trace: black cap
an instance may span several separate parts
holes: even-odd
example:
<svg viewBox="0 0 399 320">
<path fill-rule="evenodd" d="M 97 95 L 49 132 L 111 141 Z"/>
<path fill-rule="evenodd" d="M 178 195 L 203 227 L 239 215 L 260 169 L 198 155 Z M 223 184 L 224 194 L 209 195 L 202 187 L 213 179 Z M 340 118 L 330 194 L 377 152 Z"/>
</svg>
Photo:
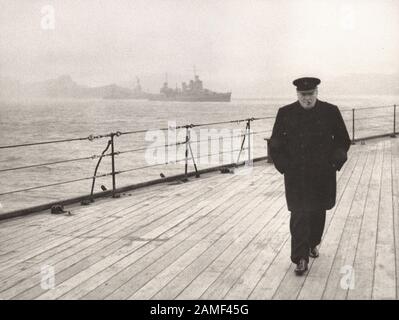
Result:
<svg viewBox="0 0 399 320">
<path fill-rule="evenodd" d="M 297 91 L 307 91 L 316 89 L 317 85 L 321 84 L 321 80 L 317 78 L 311 77 L 302 77 L 304 78 L 299 78 L 293 81 L 293 84 L 297 87 Z"/>
</svg>

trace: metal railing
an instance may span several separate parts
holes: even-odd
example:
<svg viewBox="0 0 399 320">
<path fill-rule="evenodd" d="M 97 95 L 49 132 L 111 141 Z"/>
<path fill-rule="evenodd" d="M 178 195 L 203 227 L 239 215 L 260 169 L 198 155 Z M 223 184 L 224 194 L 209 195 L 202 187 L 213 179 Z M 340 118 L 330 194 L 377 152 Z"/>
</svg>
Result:
<svg viewBox="0 0 399 320">
<path fill-rule="evenodd" d="M 353 108 L 349 110 L 344 110 L 340 111 L 345 115 L 347 113 L 351 113 L 350 119 L 351 121 L 351 136 L 352 144 L 354 144 L 358 141 L 369 139 L 389 136 L 392 137 L 396 137 L 397 131 L 396 120 L 397 122 L 397 104 L 387 106 L 366 107 L 358 108 Z M 388 113 L 381 115 L 370 115 L 371 111 L 372 112 L 376 110 L 382 110 Z M 379 119 L 379 123 L 376 125 L 367 125 L 367 121 L 371 119 L 372 120 Z M 385 129 L 376 134 L 375 129 L 381 129 L 381 128 Z M 366 135 L 359 134 L 359 132 L 366 132 Z M 364 116 L 358 116 L 363 113 L 367 114 Z M 374 130 L 374 134 L 370 132 Z"/>
<path fill-rule="evenodd" d="M 0 146 L 0 150 L 31 147 L 49 144 L 57 144 L 81 141 L 88 141 L 92 142 L 96 140 L 107 139 L 107 144 L 102 153 L 89 156 L 37 163 L 0 169 L 1 173 L 81 161 L 98 159 L 93 175 L 18 189 L 11 190 L 0 193 L 0 197 L 23 192 L 74 183 L 86 180 L 92 180 L 90 195 L 85 195 L 76 198 L 57 201 L 56 203 L 73 203 L 79 201 L 83 204 L 88 204 L 98 197 L 110 195 L 117 198 L 120 192 L 138 187 L 176 179 L 187 181 L 189 176 L 199 177 L 201 173 L 219 169 L 225 167 L 242 165 L 264 159 L 270 160 L 268 153 L 264 156 L 251 158 L 251 151 L 254 146 L 251 145 L 251 136 L 262 134 L 271 133 L 271 129 L 267 130 L 252 131 L 251 123 L 261 120 L 274 120 L 274 116 L 269 117 L 256 117 L 224 121 L 174 126 L 174 130 L 185 130 L 185 140 L 169 144 L 164 144 L 153 146 L 116 151 L 116 139 L 122 136 L 142 134 L 152 130 L 165 131 L 171 128 L 165 128 L 127 131 L 123 132 L 119 131 L 98 135 L 91 135 L 83 137 L 17 144 Z M 201 156 L 195 156 L 192 149 L 192 143 L 201 143 L 205 140 L 193 141 L 190 136 L 194 128 L 206 127 L 230 124 L 245 125 L 245 133 L 229 137 L 242 138 L 240 148 L 216 153 L 220 154 L 227 152 L 238 152 L 238 157 L 235 162 L 205 169 L 199 170 L 197 160 L 205 156 L 210 157 L 212 153 Z M 384 106 L 351 109 L 340 109 L 346 123 L 351 122 L 351 129 L 352 143 L 362 140 L 385 136 L 395 137 L 397 133 L 396 128 L 396 105 Z M 177 147 L 185 144 L 184 156 L 180 159 L 130 168 L 122 170 L 116 170 L 116 157 L 123 154 L 141 152 L 150 149 Z M 118 188 L 117 183 L 117 176 L 129 172 L 165 165 L 171 163 L 175 164 L 184 162 L 184 172 L 171 177 L 153 180 L 147 182 Z M 96 178 L 111 177 L 113 189 L 94 194 Z M 47 209 L 55 203 L 43 205 L 24 209 L 0 215 L 0 219 L 6 216 L 10 217 L 16 215 Z M 110 157 L 111 167 L 109 172 L 97 174 L 102 158 Z M 377 126 L 367 126 L 367 121 L 378 119 Z M 241 154 L 245 150 L 249 153 L 246 160 L 240 161 Z M 384 115 L 373 115 L 374 110 L 384 110 Z M 188 166 L 190 160 L 194 167 L 194 171 L 189 172 Z M 375 133 L 376 129 L 384 128 L 384 132 Z M 388 121 L 392 128 L 387 130 Z M 367 135 L 361 135 L 364 131 Z M 209 142 L 212 138 L 206 140 Z"/>
<path fill-rule="evenodd" d="M 152 131 L 165 131 L 171 128 L 167 128 L 127 131 L 123 132 L 119 131 L 97 135 L 90 135 L 86 137 L 53 140 L 0 146 L 0 151 L 18 148 L 26 148 L 51 144 L 60 144 L 81 141 L 87 141 L 92 142 L 96 140 L 107 139 L 107 143 L 105 148 L 101 154 L 96 154 L 88 156 L 29 164 L 0 169 L 0 173 L 9 173 L 15 171 L 82 161 L 87 160 L 94 160 L 98 159 L 93 175 L 49 183 L 1 192 L 0 196 L 10 195 L 35 190 L 64 185 L 88 180 L 92 180 L 91 190 L 89 195 L 84 196 L 72 199 L 61 200 L 56 203 L 71 203 L 79 201 L 83 204 L 88 204 L 94 201 L 95 197 L 110 195 L 113 197 L 119 197 L 118 193 L 122 190 L 129 190 L 129 187 L 118 188 L 117 183 L 117 176 L 126 173 L 166 165 L 171 163 L 176 164 L 184 162 L 184 174 L 173 176 L 167 178 L 160 181 L 170 181 L 174 179 L 180 179 L 183 181 L 188 181 L 188 177 L 194 174 L 196 177 L 200 177 L 201 170 L 199 170 L 197 160 L 204 157 L 208 157 L 218 154 L 239 152 L 236 162 L 214 167 L 216 169 L 231 166 L 239 166 L 257 159 L 251 159 L 251 146 L 249 137 L 270 132 L 270 130 L 251 131 L 251 122 L 255 121 L 268 119 L 272 120 L 275 117 L 262 117 L 260 118 L 250 118 L 216 122 L 183 125 L 172 127 L 176 130 L 185 130 L 185 139 L 171 144 L 164 144 L 116 151 L 116 144 L 117 138 L 128 135 L 135 135 Z M 209 138 L 205 140 L 200 140 L 192 141 L 191 136 L 191 131 L 195 128 L 230 124 L 245 125 L 245 133 L 228 137 L 231 138 L 240 138 L 242 141 L 240 148 L 198 156 L 194 155 L 192 147 L 193 142 L 197 144 L 218 139 L 219 138 Z M 129 153 L 135 153 L 145 151 L 152 149 L 176 147 L 181 145 L 185 145 L 184 157 L 165 162 L 116 170 L 117 156 Z M 112 177 L 112 189 L 96 194 L 94 192 L 96 178 Z M 49 204 L 14 211 L 7 215 L 9 212 L 0 215 L 0 219 L 4 217 L 17 215 L 17 213 L 42 210 L 55 203 Z M 109 172 L 98 174 L 97 172 L 103 158 L 110 158 L 111 166 Z M 240 161 L 241 153 L 246 150 L 248 151 L 248 159 L 244 161 Z M 190 160 L 193 164 L 194 168 L 194 172 L 189 172 L 188 166 Z M 160 182 L 158 179 L 154 181 L 149 181 L 149 184 Z M 201 171 L 207 172 L 208 168 Z"/>
</svg>

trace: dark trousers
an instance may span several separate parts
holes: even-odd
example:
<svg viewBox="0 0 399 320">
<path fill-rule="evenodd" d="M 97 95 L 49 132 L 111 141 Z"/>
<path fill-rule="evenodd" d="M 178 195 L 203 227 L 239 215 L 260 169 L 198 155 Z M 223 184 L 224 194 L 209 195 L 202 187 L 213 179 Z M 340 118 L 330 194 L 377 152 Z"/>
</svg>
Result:
<svg viewBox="0 0 399 320">
<path fill-rule="evenodd" d="M 326 210 L 305 211 L 299 210 L 297 211 L 291 211 L 290 225 L 291 239 L 291 259 L 293 263 L 297 264 L 302 257 L 307 261 L 309 261 L 309 251 L 311 247 L 314 247 L 320 244 L 325 224 Z"/>
</svg>

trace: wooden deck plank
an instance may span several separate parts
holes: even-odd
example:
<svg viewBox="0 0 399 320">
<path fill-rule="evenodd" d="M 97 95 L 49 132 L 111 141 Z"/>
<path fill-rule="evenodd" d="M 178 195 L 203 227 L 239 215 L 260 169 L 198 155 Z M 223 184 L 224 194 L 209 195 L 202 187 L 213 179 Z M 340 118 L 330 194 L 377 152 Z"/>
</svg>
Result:
<svg viewBox="0 0 399 320">
<path fill-rule="evenodd" d="M 147 200 L 152 200 L 159 197 L 166 197 L 172 191 L 181 189 L 184 186 L 174 185 L 168 185 L 169 188 L 160 189 L 160 186 L 149 186 L 147 194 L 144 189 L 139 189 L 128 192 L 134 196 L 134 198 L 124 197 L 117 199 L 112 199 L 113 201 L 102 199 L 98 200 L 93 204 L 88 207 L 79 207 L 75 205 L 71 208 L 78 208 L 78 216 L 75 216 L 75 220 L 79 220 L 79 223 L 84 221 L 78 219 L 84 218 L 88 219 L 93 217 L 88 213 L 94 213 L 96 218 L 112 215 L 121 210 L 125 210 L 128 207 L 123 204 L 125 203 L 134 204 L 134 202 L 137 198 L 137 203 L 142 202 L 142 199 L 136 197 L 143 197 Z M 51 215 L 52 220 L 57 220 L 52 225 L 46 223 L 45 226 L 61 225 L 60 221 L 69 219 L 63 215 Z M 47 222 L 48 217 L 35 215 L 36 219 L 34 224 L 37 225 L 42 226 L 42 222 Z M 213 176 L 207 177 L 208 182 L 217 179 L 217 175 Z M 201 184 L 204 179 L 196 179 L 195 182 Z M 7 226 L 8 221 L 1 223 L 0 221 L 0 226 Z M 95 213 L 100 211 L 101 215 L 95 214 Z M 25 217 L 28 219 L 34 217 Z M 22 217 L 16 219 L 22 219 Z"/>
<path fill-rule="evenodd" d="M 366 203 L 372 167 L 373 167 L 374 160 L 370 153 L 366 151 L 363 157 L 364 161 L 360 165 L 362 170 L 357 185 L 356 189 L 345 224 L 343 230 L 338 248 L 325 290 L 323 297 L 325 299 L 346 299 L 349 288 L 344 282 L 343 277 L 349 275 L 355 276 L 356 272 L 354 268 L 354 261 L 364 213 L 364 208 Z M 356 184 L 357 180 L 356 180 L 351 183 Z M 348 286 L 350 283 L 348 279 Z"/>
<path fill-rule="evenodd" d="M 74 287 L 75 282 L 72 282 L 71 285 L 65 284 L 64 287 L 65 287 L 62 291 L 60 290 L 57 294 L 57 295 L 59 294 L 63 295 L 62 294 L 68 291 Z M 101 260 L 100 263 L 98 271 L 101 271 L 102 270 L 101 267 L 102 269 Z M 81 273 L 85 274 L 85 270 L 82 270 Z M 91 273 L 89 273 L 88 275 L 90 278 L 91 274 Z M 83 279 L 87 280 L 86 277 Z M 118 255 L 117 259 L 119 257 Z M 114 261 L 112 260 L 111 260 L 112 262 Z"/>
<path fill-rule="evenodd" d="M 120 232 L 118 233 L 117 231 L 118 236 L 121 237 L 121 233 Z M 64 277 L 62 277 L 63 282 L 65 280 L 67 279 Z M 82 263 L 78 263 L 77 265 L 80 265 L 78 264 L 82 265 Z M 65 274 L 66 273 L 62 273 L 61 275 Z M 75 268 L 74 268 L 76 270 L 80 270 Z M 60 278 L 59 275 L 58 278 Z M 89 237 L 88 239 L 90 239 Z M 111 239 L 110 237 L 109 239 Z M 96 259 L 95 261 L 97 261 Z M 85 265 L 84 263 L 83 265 Z"/>
<path fill-rule="evenodd" d="M 285 204 L 283 177 L 270 164 L 258 163 L 249 175 L 211 173 L 183 184 L 167 184 L 132 191 L 131 195 L 116 199 L 102 199 L 88 207 L 74 206 L 72 217 L 42 214 L 0 222 L 0 299 L 228 299 L 398 299 L 399 227 L 398 223 L 399 153 L 399 140 L 384 138 L 351 147 L 348 161 L 337 176 L 337 204 L 327 215 L 325 232 L 320 247 L 320 257 L 311 261 L 307 275 L 296 278 L 290 259 L 289 213 Z M 41 289 L 41 269 L 45 264 L 55 268 L 56 288 L 48 290 Z M 355 273 L 355 289 L 341 289 L 342 265 L 353 266 Z"/>
<path fill-rule="evenodd" d="M 95 243 L 80 251 L 76 254 L 57 263 L 54 266 L 56 273 L 55 281 L 57 285 L 67 280 L 82 270 L 84 270 L 108 255 L 124 246 L 127 242 L 119 239 L 115 241 L 114 239 L 103 239 Z M 4 293 L 12 294 L 14 299 L 35 299 L 46 291 L 40 285 L 40 273 L 36 273 L 31 276 Z M 94 238 L 92 238 L 90 242 L 94 240 Z M 2 291 L 0 295 L 4 295 Z"/>
<path fill-rule="evenodd" d="M 262 276 L 273 262 L 278 254 L 289 239 L 288 216 L 279 230 L 264 247 L 263 246 L 259 253 L 242 275 L 238 277 L 236 281 L 223 298 L 227 299 L 248 299 L 257 284 L 260 280 Z"/>
<path fill-rule="evenodd" d="M 111 221 L 116 219 L 112 216 L 114 212 L 120 212 L 119 206 L 116 206 L 114 202 L 113 207 L 109 209 L 107 213 L 93 214 L 90 216 L 83 216 L 81 213 L 79 218 L 73 217 L 64 217 L 64 219 L 68 219 L 68 221 L 64 223 L 58 219 L 54 222 L 52 219 L 43 223 L 42 228 L 37 228 L 14 240 L 18 247 L 12 249 L 14 250 L 21 247 L 26 251 L 31 248 L 25 245 L 21 245 L 21 243 L 31 242 L 33 247 L 39 243 L 41 239 L 45 239 L 48 233 L 57 234 L 63 234 L 72 235 L 72 231 L 84 231 L 85 228 L 97 229 L 103 225 L 107 225 Z M 37 239 L 35 235 L 40 235 Z M 11 249 L 11 247 L 10 246 L 7 248 Z M 102 211 L 104 209 L 101 207 Z M 10 257 L 5 257 L 8 259 Z M 15 241 L 16 239 L 19 241 Z"/>
<path fill-rule="evenodd" d="M 190 250 L 194 252 L 201 252 L 202 248 L 204 250 L 214 242 L 220 236 L 236 226 L 247 213 L 240 209 L 244 207 L 251 199 L 245 198 L 245 194 L 240 194 L 240 197 L 237 197 L 237 192 L 235 197 L 231 199 L 230 203 L 223 201 L 217 209 L 222 211 L 222 215 L 220 216 L 222 220 L 215 225 L 210 223 L 206 224 L 204 228 L 199 230 L 198 234 L 194 234 L 187 239 L 181 242 L 178 247 L 175 247 L 160 259 L 156 261 L 152 260 L 149 265 L 143 271 L 142 266 L 138 266 L 138 270 L 142 271 L 138 273 L 121 287 L 110 295 L 109 298 L 113 299 L 118 298 L 127 298 L 138 289 L 139 289 L 158 274 L 163 271 L 166 267 L 175 262 L 178 257 Z M 250 186 L 243 184 L 242 188 L 246 189 Z M 178 239 L 181 237 L 181 234 L 174 238 Z M 180 260 L 183 265 L 184 261 Z"/>
<path fill-rule="evenodd" d="M 0 281 L 0 287 L 3 291 L 6 287 L 7 289 L 6 283 L 12 283 L 13 280 L 18 282 L 18 279 L 22 279 L 30 274 L 29 272 L 37 265 L 41 265 L 46 264 L 42 262 L 44 262 L 53 264 L 55 262 L 59 259 L 63 259 L 65 257 L 67 250 L 71 250 L 73 248 L 80 248 L 84 239 L 78 238 L 74 238 L 71 240 L 63 243 L 56 247 L 54 247 L 38 255 L 33 258 L 18 264 L 17 267 L 11 267 L 1 272 L 2 278 Z M 18 270 L 18 272 L 15 271 Z"/>
<path fill-rule="evenodd" d="M 143 190 L 134 190 L 131 194 L 135 197 L 124 197 L 110 201 L 104 203 L 105 200 L 102 199 L 100 204 L 96 202 L 88 207 L 82 207 L 78 210 L 73 223 L 78 224 L 88 223 L 88 219 L 109 217 L 136 205 L 141 203 L 144 200 L 149 201 L 156 200 L 161 197 L 165 197 L 180 187 L 171 185 L 170 188 L 165 188 L 161 191 L 157 188 L 150 187 L 147 196 Z M 45 219 L 45 221 L 39 221 L 34 225 L 53 228 L 56 226 L 66 228 L 68 225 L 60 222 L 69 218 L 62 215 L 52 215 L 45 217 L 40 217 L 40 219 Z M 42 222 L 47 222 L 50 216 L 54 222 L 51 221 L 43 225 Z M 32 234 L 27 234 L 24 231 L 24 235 L 29 237 Z M 66 223 L 72 223 L 70 218 Z M 125 207 L 124 203 L 128 203 L 129 205 Z M 200 179 L 200 185 L 204 179 Z M 136 198 L 136 192 L 140 196 Z M 22 239 L 17 233 L 18 239 Z"/>
<path fill-rule="evenodd" d="M 200 290 L 205 290 L 210 283 L 218 276 L 237 254 L 239 254 L 259 232 L 268 232 L 265 227 L 278 212 L 285 203 L 281 201 L 283 194 L 282 192 L 275 195 L 274 199 L 265 199 L 262 194 L 258 199 L 254 198 L 247 208 L 250 213 L 250 220 L 246 229 L 225 235 L 204 252 L 203 254 L 183 270 L 179 272 L 177 276 L 157 293 L 154 297 L 156 299 L 174 299 L 181 294 L 183 299 L 196 299 L 200 297 L 202 293 Z M 183 293 L 184 290 L 198 277 L 198 281 L 202 284 L 200 288 L 194 283 L 190 292 Z M 273 215 L 265 215 L 264 210 L 269 210 Z M 142 294 L 138 291 L 132 298 L 138 297 Z M 146 292 L 143 287 L 144 295 L 150 295 L 151 293 Z M 239 227 L 244 228 L 244 223 Z M 209 268 L 209 272 L 205 271 Z"/>
<path fill-rule="evenodd" d="M 287 239 L 281 249 L 273 258 L 272 262 L 261 276 L 260 280 L 253 289 L 249 296 L 249 299 L 260 300 L 267 299 L 271 299 L 275 291 L 279 285 L 288 269 L 289 269 L 291 265 L 289 261 L 291 242 Z"/>
<path fill-rule="evenodd" d="M 96 227 L 97 227 L 97 226 L 96 225 Z M 73 230 L 73 229 L 72 228 L 72 230 Z M 66 233 L 67 233 L 67 232 L 66 231 Z M 29 249 L 30 249 L 30 248 L 29 247 Z M 57 249 L 57 248 L 56 247 L 56 249 Z"/>
<path fill-rule="evenodd" d="M 57 285 L 56 288 L 47 291 L 35 299 L 55 299 L 59 297 L 65 293 L 69 291 L 100 271 L 112 265 L 116 262 L 125 257 L 136 250 L 142 247 L 149 242 L 145 241 L 134 241 L 129 244 L 122 247 L 117 250 L 112 252 L 96 263 L 91 265 L 87 268 L 82 271 L 71 277 L 67 280 Z"/>
<path fill-rule="evenodd" d="M 40 213 L 42 214 L 37 214 L 19 217 L 9 220 L 0 221 L 0 229 L 4 236 L 4 240 L 15 238 L 20 239 L 21 235 L 26 235 L 29 230 L 45 224 L 45 226 L 50 227 L 63 224 L 62 222 L 68 223 L 67 218 L 63 215 L 53 215 Z M 70 209 L 74 215 L 75 218 L 87 217 L 101 210 L 106 213 L 112 214 L 112 211 L 115 207 L 114 201 L 108 201 L 111 199 L 109 198 L 97 199 L 88 206 L 81 206 L 77 204 L 68 206 L 68 210 Z M 160 187 L 150 186 L 147 191 L 140 189 L 134 190 L 128 193 L 132 195 L 129 200 L 130 205 L 135 203 L 133 202 L 140 202 L 144 199 L 148 199 L 152 198 L 160 192 Z M 112 199 L 121 202 L 128 197 L 124 197 L 117 199 Z M 6 237 L 7 234 L 10 237 Z"/>
<path fill-rule="evenodd" d="M 89 293 L 89 292 L 97 287 L 105 281 L 110 278 L 122 269 L 126 268 L 137 260 L 137 256 L 131 255 L 124 259 L 118 261 L 112 268 L 106 269 L 100 272 L 96 275 L 88 280 L 81 286 L 79 286 L 73 289 L 62 297 L 74 298 L 78 298 L 83 296 Z M 149 238 L 150 235 L 154 233 L 151 230 L 150 233 L 145 236 L 145 238 Z M 161 233 L 163 233 L 167 230 L 160 230 Z M 211 197 L 208 201 L 212 201 Z M 152 250 L 148 250 L 147 253 L 148 253 Z M 152 248 L 155 249 L 156 247 Z"/>
<path fill-rule="evenodd" d="M 104 230 L 101 231 L 101 235 L 107 237 L 111 233 L 118 231 L 120 235 L 121 230 L 125 227 L 126 223 L 132 226 L 123 231 L 128 233 L 138 229 L 151 223 L 157 223 L 160 225 L 166 221 L 159 220 L 161 219 L 165 220 L 170 219 L 170 216 L 178 213 L 184 213 L 187 206 L 192 207 L 194 203 L 203 197 L 208 197 L 212 192 L 214 190 L 205 184 L 203 188 L 198 188 L 197 192 L 191 192 L 191 190 L 181 190 L 166 197 L 166 199 L 174 198 L 174 201 L 167 201 L 160 203 L 148 203 L 148 207 L 134 216 L 129 212 L 125 213 L 123 217 L 127 219 L 123 220 L 123 224 L 119 221 L 107 225 L 108 231 Z M 227 179 L 222 179 L 216 186 L 216 188 L 224 188 L 222 187 L 230 182 L 231 177 L 227 177 Z M 88 236 L 98 236 L 100 232 L 94 229 L 92 232 L 88 233 Z"/>
<path fill-rule="evenodd" d="M 77 264 L 88 256 L 93 252 L 99 252 L 112 242 L 112 239 L 89 238 L 91 239 L 86 239 L 78 246 L 69 248 L 67 254 L 62 253 L 62 255 L 60 259 L 51 260 L 51 259 L 42 264 L 36 264 L 4 280 L 2 283 L 0 295 L 3 299 L 31 299 L 37 296 L 43 292 L 40 283 L 41 266 L 46 265 L 53 266 L 56 273 L 56 283 L 62 281 L 63 271 L 66 268 L 70 268 Z"/>
<path fill-rule="evenodd" d="M 110 225 L 110 221 L 118 219 L 112 218 L 109 220 L 104 221 L 104 217 L 98 220 L 102 222 L 100 224 L 96 223 L 95 224 L 91 223 L 85 228 L 80 226 L 79 223 L 76 223 L 76 226 L 72 226 L 63 233 L 76 237 L 84 235 L 86 237 L 90 237 L 97 236 L 98 234 L 102 234 L 100 236 L 104 237 L 105 236 L 109 236 L 109 234 L 105 234 L 104 230 L 105 229 L 100 227 L 103 226 L 111 230 L 112 232 L 112 225 Z M 147 222 L 147 220 L 142 220 L 142 217 L 139 215 L 137 215 L 131 218 L 135 220 L 130 222 L 134 224 L 135 221 L 140 220 L 142 221 L 140 222 Z M 97 233 L 95 234 L 91 234 L 85 231 L 87 230 L 93 230 Z M 120 220 L 117 221 L 120 228 L 123 225 Z M 141 210 L 142 212 L 140 213 L 147 213 L 147 210 Z M 158 202 L 153 202 L 154 207 L 157 203 Z M 119 210 L 115 211 L 119 213 L 121 212 L 120 208 Z M 78 229 L 79 233 L 73 231 Z M 131 208 L 130 204 L 127 208 Z M 199 193 L 200 192 L 198 192 L 197 197 Z"/>
<path fill-rule="evenodd" d="M 182 291 L 176 299 L 219 299 L 225 296 L 234 283 L 237 278 L 246 270 L 249 265 L 260 252 L 261 248 L 284 226 L 283 221 L 286 217 L 284 214 L 284 196 L 283 193 L 275 204 L 281 203 L 280 209 L 276 211 L 272 208 L 263 208 L 264 215 L 263 219 L 275 212 L 264 228 L 248 242 L 242 250 L 234 243 L 231 245 L 238 247 L 228 251 L 227 250 L 220 256 L 203 272 Z"/>
<path fill-rule="evenodd" d="M 356 153 L 352 151 L 349 161 L 345 166 L 345 170 L 341 177 L 340 183 L 337 187 L 338 196 L 336 206 L 326 214 L 330 215 L 328 228 L 323 236 L 322 242 L 320 245 L 321 254 L 316 263 L 312 263 L 310 271 L 304 280 L 302 286 L 298 295 L 298 299 L 321 299 L 334 259 L 335 254 L 343 228 L 348 210 L 348 206 L 354 193 L 352 181 L 361 154 L 357 152 Z"/>
<path fill-rule="evenodd" d="M 184 289 L 186 285 L 208 265 L 209 261 L 212 261 L 222 254 L 229 246 L 234 239 L 246 232 L 260 215 L 252 216 L 248 210 L 241 208 L 241 212 L 248 212 L 248 214 L 241 218 L 237 223 L 221 233 L 211 234 L 209 237 L 202 240 L 167 268 L 157 275 L 132 295 L 129 299 L 148 299 L 153 297 L 157 299 L 174 298 L 178 295 L 180 291 Z M 258 226 L 263 224 L 255 223 Z"/>
<path fill-rule="evenodd" d="M 165 243 L 158 251 L 160 252 L 152 252 L 150 256 L 145 259 L 142 266 L 134 265 L 129 266 L 127 269 L 122 270 L 122 272 L 111 279 L 106 284 L 102 285 L 97 288 L 86 297 L 89 298 L 93 295 L 96 296 L 99 294 L 104 297 L 116 289 L 114 288 L 120 286 L 137 272 L 144 267 L 151 264 L 158 259 L 164 254 L 168 254 L 171 249 L 178 250 L 178 247 L 173 247 L 174 245 L 178 245 L 183 240 L 190 235 L 193 239 L 195 237 L 195 233 L 206 225 L 209 220 L 216 224 L 217 219 L 209 219 L 212 218 L 209 214 L 213 209 L 203 207 L 206 209 L 211 209 L 209 210 L 202 210 L 205 214 L 198 222 L 187 226 L 187 229 L 182 230 L 180 234 L 169 241 L 169 243 Z M 217 203 L 211 199 L 210 200 L 215 207 L 225 203 L 222 202 Z"/>
<path fill-rule="evenodd" d="M 396 299 L 396 272 L 395 267 L 396 263 L 395 256 L 394 240 L 393 217 L 392 188 L 391 152 L 390 143 L 388 139 L 384 144 L 383 163 L 380 200 L 379 207 L 376 252 L 374 272 L 374 277 L 372 297 L 374 299 Z"/>
<path fill-rule="evenodd" d="M 355 283 L 354 287 L 347 292 L 347 298 L 355 300 L 362 299 L 371 299 L 373 280 L 376 241 L 378 214 L 378 210 L 381 188 L 380 188 L 382 164 L 382 157 L 383 147 L 381 143 L 380 143 L 374 153 L 375 154 L 374 165 L 371 174 L 371 179 L 369 183 L 369 187 L 366 204 L 364 208 L 363 219 L 361 227 L 358 245 L 356 251 L 354 265 L 354 277 Z"/>
<path fill-rule="evenodd" d="M 339 288 L 342 277 L 341 271 L 344 266 L 343 261 L 345 256 L 346 242 L 341 240 L 345 239 L 345 234 L 344 230 L 352 225 L 351 216 L 350 216 L 353 203 L 360 181 L 366 160 L 367 151 L 362 151 L 359 159 L 351 177 L 348 187 L 337 208 L 334 226 L 326 236 L 326 244 L 323 248 L 323 252 L 327 253 L 326 259 L 327 269 L 322 280 L 322 294 L 319 298 L 327 299 L 335 294 L 337 288 Z M 319 269 L 317 269 L 316 275 L 320 275 Z M 315 263 L 316 266 L 320 265 Z"/>
<path fill-rule="evenodd" d="M 127 268 L 122 268 L 121 272 L 116 275 L 104 283 L 88 294 L 85 298 L 91 298 L 99 296 L 103 298 L 110 294 L 130 279 L 137 273 L 143 270 L 148 266 L 152 265 L 157 260 L 159 264 L 161 258 L 165 259 L 167 255 L 172 256 L 172 260 L 174 259 L 173 255 L 180 250 L 183 252 L 190 247 L 190 240 L 193 244 L 199 236 L 195 234 L 199 231 L 209 227 L 209 223 L 216 224 L 215 229 L 219 221 L 223 221 L 221 216 L 218 214 L 228 214 L 220 209 L 229 202 L 211 199 L 210 197 L 208 205 L 197 211 L 202 217 L 195 223 L 189 225 L 178 234 L 169 240 L 156 251 L 151 252 L 148 256 L 143 259 L 140 264 L 129 265 Z M 235 196 L 235 192 L 231 192 L 230 196 Z M 189 243 L 184 246 L 183 241 L 184 240 Z"/>
<path fill-rule="evenodd" d="M 396 276 L 396 298 L 399 299 L 399 144 L 395 142 L 391 143 L 392 161 L 392 198 L 394 214 L 393 216 L 394 232 L 394 236 L 395 240 L 394 244 L 395 248 L 395 254 Z"/>
<path fill-rule="evenodd" d="M 48 235 L 46 239 L 48 240 L 35 247 L 31 249 L 27 252 L 22 252 L 22 257 L 18 256 L 15 259 L 14 257 L 8 261 L 2 263 L 0 269 L 0 273 L 6 269 L 14 266 L 21 263 L 28 262 L 36 256 L 43 253 L 64 243 L 73 239 L 73 237 L 52 235 Z"/>
<path fill-rule="evenodd" d="M 16 239 L 9 243 L 8 244 L 7 249 L 13 254 L 2 257 L 9 261 L 16 258 L 23 259 L 25 253 L 34 249 L 41 246 L 44 241 L 49 242 L 48 236 L 68 236 L 72 238 L 74 237 L 73 232 L 75 230 L 79 230 L 84 228 L 85 224 L 80 225 L 77 220 L 75 224 L 70 225 L 70 228 L 66 227 L 69 232 L 63 232 L 59 233 L 52 229 L 41 230 L 37 230 L 30 235 L 30 236 L 23 239 Z M 94 222 L 89 226 L 97 227 L 103 224 L 109 223 L 116 219 L 111 217 L 112 218 L 105 218 Z M 73 221 L 73 218 L 69 219 Z"/>
</svg>

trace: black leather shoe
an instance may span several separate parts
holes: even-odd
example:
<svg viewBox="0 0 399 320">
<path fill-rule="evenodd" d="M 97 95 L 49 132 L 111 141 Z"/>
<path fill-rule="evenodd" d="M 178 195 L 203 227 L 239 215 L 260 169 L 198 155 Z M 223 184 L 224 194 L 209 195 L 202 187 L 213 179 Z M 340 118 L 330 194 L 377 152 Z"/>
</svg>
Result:
<svg viewBox="0 0 399 320">
<path fill-rule="evenodd" d="M 309 256 L 313 258 L 317 258 L 319 256 L 319 252 L 317 247 L 312 247 L 314 248 L 310 248 Z"/>
<path fill-rule="evenodd" d="M 297 275 L 301 275 L 308 270 L 308 262 L 304 259 L 300 259 L 299 264 L 298 262 L 297 266 L 294 271 L 296 274 Z"/>
</svg>

